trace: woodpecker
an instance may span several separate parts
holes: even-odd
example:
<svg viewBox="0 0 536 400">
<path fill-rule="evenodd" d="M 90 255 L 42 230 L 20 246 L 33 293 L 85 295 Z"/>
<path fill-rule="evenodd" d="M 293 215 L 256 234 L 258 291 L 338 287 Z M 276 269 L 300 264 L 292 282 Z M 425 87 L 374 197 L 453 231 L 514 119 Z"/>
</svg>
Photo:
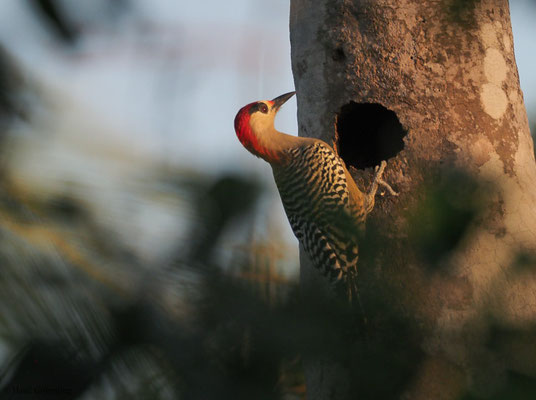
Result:
<svg viewBox="0 0 536 400">
<path fill-rule="evenodd" d="M 263 159 L 271 165 L 274 177 L 284 208 L 292 229 L 315 267 L 331 280 L 339 291 L 344 293 L 351 300 L 357 296 L 357 262 L 358 258 L 357 233 L 362 227 L 368 214 L 372 211 L 376 192 L 379 184 L 385 185 L 392 194 L 397 195 L 381 178 L 387 162 L 382 161 L 381 165 L 376 167 L 374 179 L 368 194 L 361 192 L 341 159 L 327 143 L 319 139 L 293 136 L 277 131 L 274 125 L 275 116 L 280 108 L 296 92 L 289 92 L 271 100 L 259 101 L 248 104 L 240 109 L 235 118 L 234 125 L 237 137 L 244 147 L 254 155 Z"/>
</svg>

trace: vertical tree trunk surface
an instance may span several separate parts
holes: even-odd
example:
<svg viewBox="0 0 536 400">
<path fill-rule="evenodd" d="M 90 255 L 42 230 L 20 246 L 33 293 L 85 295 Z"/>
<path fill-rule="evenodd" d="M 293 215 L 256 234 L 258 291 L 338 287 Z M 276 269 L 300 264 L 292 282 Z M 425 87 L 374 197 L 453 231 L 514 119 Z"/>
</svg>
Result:
<svg viewBox="0 0 536 400">
<path fill-rule="evenodd" d="M 379 197 L 368 223 L 380 225 L 388 247 L 373 250 L 375 263 L 362 263 L 362 304 L 368 320 L 368 339 L 355 345 L 362 356 L 349 363 L 339 358 L 306 360 L 307 400 L 359 398 L 457 399 L 467 394 L 485 397 L 498 395 L 514 376 L 536 376 L 536 338 L 530 329 L 536 322 L 536 271 L 514 267 L 520 251 L 536 251 L 536 163 L 514 56 L 508 0 L 442 1 L 402 0 L 291 0 L 290 27 L 293 71 L 297 90 L 299 135 L 321 138 L 333 145 L 344 158 L 362 189 L 370 182 L 372 167 L 385 158 L 389 163 L 384 177 L 400 195 Z M 426 269 L 411 240 L 411 213 L 423 198 L 421 183 L 444 180 L 453 170 L 462 170 L 478 183 L 489 183 L 479 207 L 479 215 L 465 239 L 433 270 Z M 463 203 L 473 188 L 471 181 L 454 179 L 453 201 Z M 306 257 L 302 254 L 302 281 L 306 285 L 317 277 Z"/>
</svg>

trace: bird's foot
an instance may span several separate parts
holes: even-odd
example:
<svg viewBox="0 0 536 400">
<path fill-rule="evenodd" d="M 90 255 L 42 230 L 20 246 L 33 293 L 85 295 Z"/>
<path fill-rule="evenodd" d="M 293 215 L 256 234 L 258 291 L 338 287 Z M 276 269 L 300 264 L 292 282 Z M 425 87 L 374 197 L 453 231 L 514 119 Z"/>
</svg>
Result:
<svg viewBox="0 0 536 400">
<path fill-rule="evenodd" d="M 383 174 L 387 163 L 383 160 L 380 165 L 375 167 L 375 173 L 373 181 L 369 191 L 365 197 L 365 210 L 366 214 L 370 213 L 374 207 L 375 201 L 375 196 L 377 192 L 379 185 L 385 187 L 390 194 L 394 196 L 398 196 L 398 193 L 393 190 L 391 186 L 382 179 Z"/>
<path fill-rule="evenodd" d="M 387 164 L 385 160 L 382 160 L 380 165 L 375 167 L 375 174 L 373 182 L 373 187 L 377 187 L 379 185 L 383 186 L 392 196 L 397 196 L 400 194 L 395 191 L 392 188 L 388 183 L 384 181 L 382 177 L 383 175 L 384 170 Z"/>
</svg>

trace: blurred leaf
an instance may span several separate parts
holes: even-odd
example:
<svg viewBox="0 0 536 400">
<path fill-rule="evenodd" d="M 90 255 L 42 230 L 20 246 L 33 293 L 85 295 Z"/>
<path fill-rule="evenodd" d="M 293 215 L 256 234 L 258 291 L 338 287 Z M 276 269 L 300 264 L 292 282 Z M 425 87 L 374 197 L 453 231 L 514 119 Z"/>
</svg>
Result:
<svg viewBox="0 0 536 400">
<path fill-rule="evenodd" d="M 258 183 L 238 176 L 223 176 L 204 186 L 198 186 L 194 200 L 197 217 L 191 235 L 192 248 L 190 253 L 193 260 L 205 261 L 209 259 L 212 250 L 227 226 L 233 221 L 244 215 L 248 215 L 253 210 L 260 195 L 260 187 Z"/>
<path fill-rule="evenodd" d="M 408 223 L 410 228 L 410 240 L 424 260 L 434 266 L 438 264 L 458 246 L 467 233 L 471 224 L 479 213 L 481 207 L 479 186 L 475 180 L 460 171 L 443 172 L 441 181 L 425 183 L 421 199 L 411 213 Z"/>
<path fill-rule="evenodd" d="M 74 44 L 78 37 L 78 33 L 74 26 L 73 22 L 66 15 L 61 5 L 55 0 L 29 0 L 30 3 L 37 12 L 46 26 L 50 28 L 53 33 L 65 44 L 70 45 Z"/>
<path fill-rule="evenodd" d="M 467 28 L 472 28 L 475 24 L 475 20 L 474 13 L 475 9 L 482 0 L 445 0 L 445 11 L 449 19 L 454 22 L 458 24 Z"/>
<path fill-rule="evenodd" d="M 17 66 L 12 58 L 0 44 L 0 129 L 3 131 L 11 121 L 18 118 L 23 120 L 27 115 L 27 105 L 23 100 L 24 85 L 25 85 L 23 78 L 20 73 Z"/>
<path fill-rule="evenodd" d="M 513 372 L 509 372 L 507 382 L 504 388 L 498 393 L 490 397 L 487 397 L 488 400 L 527 400 L 536 398 L 536 379 Z M 461 397 L 459 400 L 478 400 L 482 398 L 468 394 Z"/>
<path fill-rule="evenodd" d="M 516 272 L 523 272 L 528 271 L 536 273 L 536 256 L 533 252 L 525 251 L 520 251 L 516 256 L 513 262 L 513 270 Z"/>
<path fill-rule="evenodd" d="M 51 343 L 36 341 L 25 347 L 17 364 L 10 372 L 9 381 L 0 392 L 0 398 L 5 399 L 75 399 L 88 388 L 93 379 L 98 373 L 99 367 L 96 363 L 89 360 L 80 359 L 77 354 L 71 351 L 61 342 Z"/>
</svg>

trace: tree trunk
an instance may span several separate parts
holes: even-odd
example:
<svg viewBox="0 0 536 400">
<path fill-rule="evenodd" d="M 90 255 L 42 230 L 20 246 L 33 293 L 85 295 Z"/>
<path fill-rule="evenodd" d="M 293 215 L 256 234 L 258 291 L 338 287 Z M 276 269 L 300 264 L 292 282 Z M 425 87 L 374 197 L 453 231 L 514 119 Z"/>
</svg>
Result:
<svg viewBox="0 0 536 400">
<path fill-rule="evenodd" d="M 372 167 L 384 159 L 389 162 L 384 177 L 400 196 L 381 195 L 367 225 L 381 228 L 382 248 L 360 248 L 360 253 L 374 253 L 369 264 L 365 255 L 360 265 L 361 297 L 367 320 L 367 340 L 348 342 L 357 356 L 353 361 L 337 356 L 305 360 L 307 400 L 358 398 L 453 399 L 469 394 L 484 397 L 498 395 L 528 376 L 536 376 L 536 310 L 536 268 L 519 268 L 519 251 L 536 251 L 536 164 L 513 51 L 513 41 L 507 0 L 291 0 L 290 27 L 293 72 L 297 91 L 299 134 L 324 139 L 338 150 L 363 190 L 370 181 Z M 419 255 L 416 239 L 411 223 L 431 216 L 419 214 L 419 206 L 431 196 L 421 185 L 427 182 L 453 182 L 446 196 L 461 210 L 472 200 L 466 194 L 489 182 L 485 189 L 479 189 L 478 216 L 457 246 L 428 262 Z M 304 286 L 319 280 L 302 251 L 301 275 Z M 454 169 L 464 171 L 464 176 L 451 175 Z"/>
</svg>

